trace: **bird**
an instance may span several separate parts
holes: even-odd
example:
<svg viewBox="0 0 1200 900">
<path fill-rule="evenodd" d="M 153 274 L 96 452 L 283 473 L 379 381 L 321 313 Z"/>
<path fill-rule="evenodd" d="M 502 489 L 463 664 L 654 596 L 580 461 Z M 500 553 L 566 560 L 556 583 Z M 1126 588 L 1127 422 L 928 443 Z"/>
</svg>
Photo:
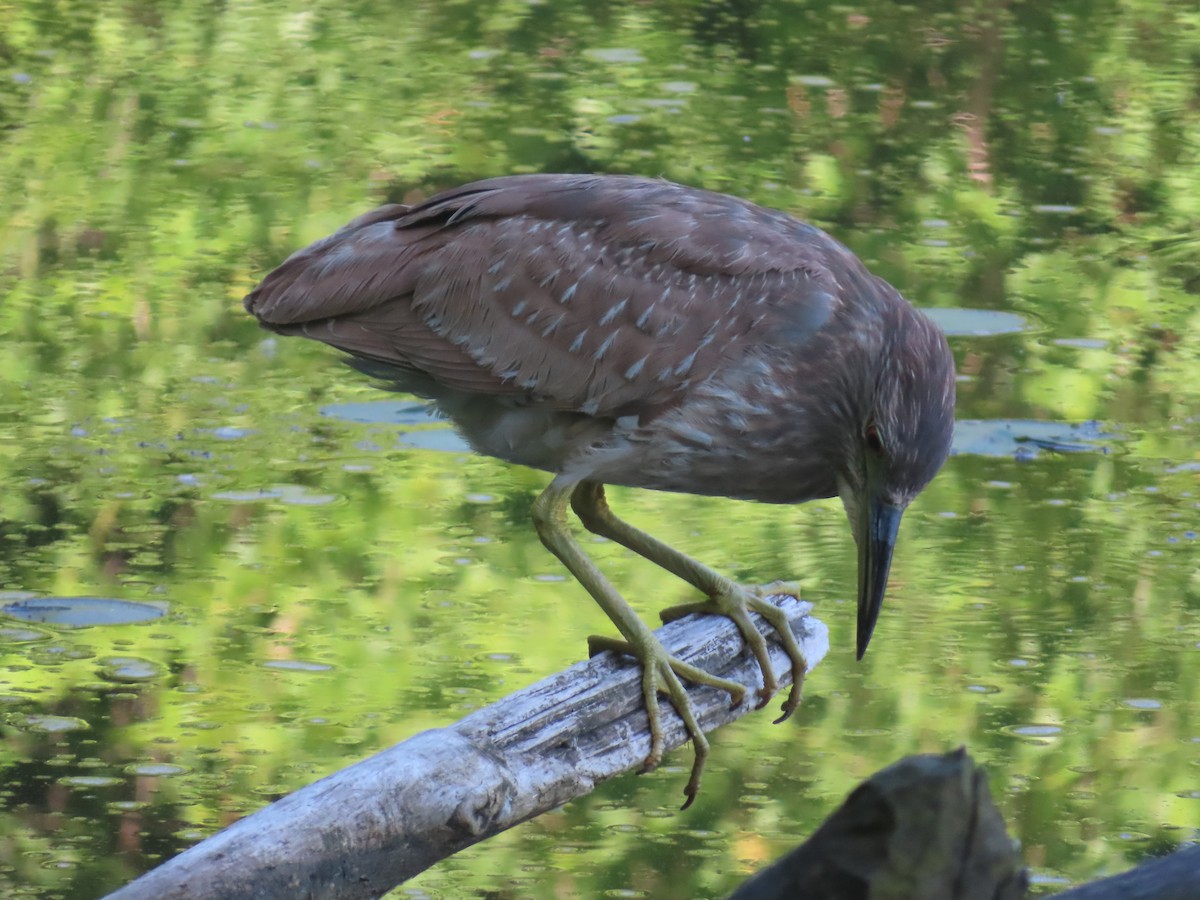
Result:
<svg viewBox="0 0 1200 900">
<path fill-rule="evenodd" d="M 652 737 L 644 770 L 660 763 L 665 745 L 657 696 L 664 694 L 683 720 L 695 753 L 683 808 L 695 800 L 709 748 L 681 679 L 726 690 L 734 704 L 743 703 L 746 687 L 695 668 L 671 656 L 571 534 L 568 507 L 587 530 L 622 545 L 694 586 L 705 599 L 662 611 L 664 622 L 698 611 L 731 617 L 762 669 L 761 706 L 779 689 L 763 637 L 748 616 L 757 611 L 777 632 L 791 664 L 792 686 L 779 722 L 797 709 L 808 664 L 782 612 L 766 598 L 617 517 L 606 502 L 606 484 L 787 505 L 840 496 L 858 548 L 856 658 L 862 659 L 878 620 L 902 512 L 940 469 L 950 450 L 955 406 L 955 362 L 942 331 L 841 243 L 812 224 L 733 196 L 634 175 L 524 174 L 491 178 L 443 191 L 416 205 L 382 205 L 288 257 L 246 296 L 244 306 L 270 332 L 312 338 L 345 352 L 351 365 L 388 387 L 427 398 L 481 454 L 551 473 L 552 479 L 531 505 L 532 522 L 541 540 L 598 603 L 622 637 L 589 639 L 591 653 L 612 649 L 636 657 Z"/>
</svg>

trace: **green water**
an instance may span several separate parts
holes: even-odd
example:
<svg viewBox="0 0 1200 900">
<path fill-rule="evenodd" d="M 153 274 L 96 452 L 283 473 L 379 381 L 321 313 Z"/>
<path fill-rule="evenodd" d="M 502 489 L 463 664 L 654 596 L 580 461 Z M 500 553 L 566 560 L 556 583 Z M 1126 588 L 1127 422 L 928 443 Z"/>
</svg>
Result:
<svg viewBox="0 0 1200 900">
<path fill-rule="evenodd" d="M 1200 349 L 1200 14 L 1191 0 L 968 3 L 481 0 L 401 3 L 0 1 L 0 601 L 75 596 L 154 604 L 151 618 L 85 627 L 0 617 L 0 894 L 16 897 L 95 898 L 268 801 L 426 728 L 438 727 L 580 659 L 587 634 L 610 626 L 535 539 L 527 512 L 547 476 L 472 456 L 411 411 L 401 425 L 344 404 L 395 403 L 340 365 L 328 348 L 267 337 L 242 311 L 240 297 L 288 253 L 375 204 L 490 175 L 523 171 L 631 171 L 728 191 L 804 216 L 832 232 L 950 329 L 960 374 L 958 452 L 905 518 L 888 601 L 866 661 L 853 662 L 854 549 L 837 503 L 790 509 L 617 489 L 612 502 L 634 522 L 748 583 L 795 578 L 830 628 L 834 649 L 809 680 L 804 706 L 783 726 L 760 712 L 718 732 L 703 791 L 692 810 L 677 811 L 691 756 L 682 749 L 654 774 L 614 779 L 589 796 L 447 861 L 400 890 L 410 897 L 717 897 L 807 835 L 859 779 L 908 753 L 966 745 L 981 763 L 1043 894 L 1200 838 Z M 608 544 L 594 544 L 596 558 L 645 615 L 690 598 L 679 582 Z"/>
</svg>

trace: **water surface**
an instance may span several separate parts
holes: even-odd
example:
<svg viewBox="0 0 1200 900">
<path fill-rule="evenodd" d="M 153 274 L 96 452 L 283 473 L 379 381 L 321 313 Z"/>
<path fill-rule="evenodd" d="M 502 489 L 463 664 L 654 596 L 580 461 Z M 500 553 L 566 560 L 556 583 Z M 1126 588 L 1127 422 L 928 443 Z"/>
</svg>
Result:
<svg viewBox="0 0 1200 900">
<path fill-rule="evenodd" d="M 401 890 L 412 897 L 718 897 L 808 834 L 857 781 L 905 754 L 965 745 L 989 770 L 993 792 L 1044 893 L 1200 838 L 1200 585 L 1197 546 L 1200 458 L 1200 272 L 1197 84 L 1200 20 L 1188 1 L 1019 3 L 981 16 L 976 4 L 496 2 L 131 4 L 9 4 L 0 60 L 0 603 L 25 602 L 0 627 L 0 894 L 90 899 L 275 798 L 423 729 L 440 726 L 583 657 L 586 635 L 611 626 L 538 543 L 527 514 L 547 476 L 474 456 L 409 398 L 380 394 L 324 348 L 265 336 L 241 310 L 240 297 L 287 254 L 371 206 L 479 177 L 525 171 L 631 171 L 728 191 L 801 215 L 830 231 L 947 327 L 960 372 L 957 453 L 905 517 L 888 600 L 867 659 L 853 662 L 855 550 L 838 503 L 786 508 L 615 489 L 612 503 L 634 522 L 748 583 L 795 579 L 832 629 L 833 650 L 808 682 L 804 706 L 783 726 L 758 713 L 718 732 L 703 791 L 693 810 L 678 812 L 689 751 L 448 860 Z M 644 615 L 691 597 L 680 583 L 609 544 L 587 545 Z M 145 618 L 105 617 L 79 599 L 145 605 Z M 28 615 L 38 597 L 76 618 Z"/>
</svg>

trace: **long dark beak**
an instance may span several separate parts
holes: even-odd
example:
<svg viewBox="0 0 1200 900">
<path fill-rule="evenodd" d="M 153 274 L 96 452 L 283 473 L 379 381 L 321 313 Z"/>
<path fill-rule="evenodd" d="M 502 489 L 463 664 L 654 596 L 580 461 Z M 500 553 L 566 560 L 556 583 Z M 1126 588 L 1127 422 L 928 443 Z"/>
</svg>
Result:
<svg viewBox="0 0 1200 900">
<path fill-rule="evenodd" d="M 861 660 L 867 649 L 880 613 L 888 580 L 890 565 L 903 508 L 871 497 L 866 515 L 861 517 L 858 545 L 859 555 L 859 585 L 857 615 L 857 658 Z"/>
</svg>

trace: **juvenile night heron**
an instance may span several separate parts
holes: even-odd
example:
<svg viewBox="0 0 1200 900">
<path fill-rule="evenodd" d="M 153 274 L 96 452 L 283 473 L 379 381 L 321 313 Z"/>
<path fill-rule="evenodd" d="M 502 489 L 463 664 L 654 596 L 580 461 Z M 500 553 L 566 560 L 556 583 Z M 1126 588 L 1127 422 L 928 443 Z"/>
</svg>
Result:
<svg viewBox="0 0 1200 900">
<path fill-rule="evenodd" d="M 953 360 L 941 331 L 842 245 L 815 227 L 739 199 L 657 180 L 621 176 L 531 175 L 495 178 L 444 192 L 417 206 L 381 206 L 290 257 L 246 297 L 245 306 L 268 330 L 317 339 L 352 354 L 355 367 L 433 401 L 478 452 L 555 474 L 532 508 L 538 536 L 598 602 L 625 640 L 592 639 L 592 649 L 618 649 L 640 659 L 652 740 L 647 769 L 660 761 L 663 745 L 656 694 L 664 691 L 686 724 L 697 754 L 685 795 L 694 799 L 708 746 L 679 677 L 724 689 L 739 703 L 745 688 L 673 659 L 585 553 L 567 528 L 568 504 L 590 531 L 616 541 L 693 585 L 708 599 L 663 611 L 666 619 L 701 610 L 733 618 L 763 671 L 762 703 L 778 688 L 763 639 L 747 614 L 757 610 L 775 626 L 792 661 L 793 683 L 781 720 L 798 706 L 806 663 L 782 613 L 761 596 L 615 517 L 605 502 L 605 483 L 784 504 L 841 496 L 858 546 L 858 658 L 865 652 L 880 610 L 901 513 L 944 463 L 950 447 L 955 391 Z"/>
</svg>

